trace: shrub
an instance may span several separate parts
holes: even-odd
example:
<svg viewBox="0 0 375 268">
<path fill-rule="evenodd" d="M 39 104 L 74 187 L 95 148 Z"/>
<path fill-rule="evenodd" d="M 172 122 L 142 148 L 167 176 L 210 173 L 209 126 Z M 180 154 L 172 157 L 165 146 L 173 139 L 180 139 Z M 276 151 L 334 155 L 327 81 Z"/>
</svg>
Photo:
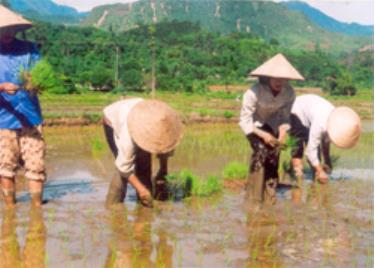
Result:
<svg viewBox="0 0 375 268">
<path fill-rule="evenodd" d="M 351 74 L 347 72 L 343 72 L 336 78 L 337 77 L 332 77 L 328 78 L 324 87 L 324 90 L 329 92 L 330 95 L 335 96 L 340 95 L 353 96 L 357 93 L 357 89 L 354 84 L 353 81 Z"/>
</svg>

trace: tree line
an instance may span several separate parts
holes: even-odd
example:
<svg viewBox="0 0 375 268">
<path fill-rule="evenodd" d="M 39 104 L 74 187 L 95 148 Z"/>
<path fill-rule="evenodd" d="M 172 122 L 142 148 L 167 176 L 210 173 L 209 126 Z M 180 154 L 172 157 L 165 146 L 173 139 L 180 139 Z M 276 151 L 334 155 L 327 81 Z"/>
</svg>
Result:
<svg viewBox="0 0 375 268">
<path fill-rule="evenodd" d="M 37 23 L 27 34 L 27 38 L 36 42 L 40 47 L 41 53 L 49 62 L 64 83 L 57 93 L 75 93 L 91 89 L 98 89 L 116 92 L 149 90 L 152 82 L 152 66 L 155 66 L 156 90 L 195 92 L 205 91 L 208 85 L 246 84 L 248 73 L 276 53 L 282 52 L 302 74 L 307 79 L 299 85 L 321 87 L 333 95 L 354 95 L 359 88 L 372 88 L 373 74 L 373 52 L 357 53 L 335 57 L 325 52 L 317 45 L 314 51 L 291 50 L 280 46 L 275 38 L 268 42 L 254 35 L 245 33 L 234 33 L 227 35 L 202 30 L 198 24 L 172 21 L 151 25 L 141 25 L 136 29 L 121 33 L 116 33 L 110 29 L 106 31 L 90 27 L 78 27 Z"/>
</svg>

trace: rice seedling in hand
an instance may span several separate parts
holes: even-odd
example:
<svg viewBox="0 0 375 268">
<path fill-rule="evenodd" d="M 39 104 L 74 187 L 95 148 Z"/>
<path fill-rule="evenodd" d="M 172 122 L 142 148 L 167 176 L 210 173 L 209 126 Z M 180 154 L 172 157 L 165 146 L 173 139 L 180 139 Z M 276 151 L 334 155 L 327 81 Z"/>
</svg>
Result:
<svg viewBox="0 0 375 268">
<path fill-rule="evenodd" d="M 63 83 L 61 78 L 55 72 L 52 67 L 47 60 L 42 60 L 35 64 L 35 66 L 29 71 L 23 70 L 20 74 L 20 78 L 24 85 L 24 89 L 25 89 L 35 94 L 39 94 L 43 92 L 56 92 L 61 91 Z"/>
</svg>

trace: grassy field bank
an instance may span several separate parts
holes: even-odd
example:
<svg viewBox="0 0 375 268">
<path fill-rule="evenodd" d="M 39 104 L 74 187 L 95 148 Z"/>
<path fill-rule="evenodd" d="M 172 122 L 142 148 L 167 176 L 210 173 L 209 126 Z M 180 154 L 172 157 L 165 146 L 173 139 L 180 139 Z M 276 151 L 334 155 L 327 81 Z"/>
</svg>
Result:
<svg viewBox="0 0 375 268">
<path fill-rule="evenodd" d="M 76 125 L 96 123 L 99 122 L 102 116 L 102 109 L 107 105 L 122 98 L 135 97 L 150 98 L 150 95 L 145 93 L 134 93 L 132 92 L 127 95 L 122 95 L 107 93 L 100 93 L 96 92 L 77 95 L 41 95 L 40 99 L 44 116 L 46 120 L 46 125 Z M 212 92 L 200 94 L 176 93 L 158 92 L 155 97 L 168 103 L 178 111 L 183 118 L 185 122 L 233 122 L 238 120 L 241 106 L 242 94 L 241 92 L 228 93 L 224 92 Z M 362 119 L 373 119 L 373 95 L 372 91 L 360 91 L 355 97 L 341 97 L 324 96 L 335 105 L 345 105 L 351 107 L 359 113 Z M 302 92 L 306 93 L 306 89 Z"/>
</svg>

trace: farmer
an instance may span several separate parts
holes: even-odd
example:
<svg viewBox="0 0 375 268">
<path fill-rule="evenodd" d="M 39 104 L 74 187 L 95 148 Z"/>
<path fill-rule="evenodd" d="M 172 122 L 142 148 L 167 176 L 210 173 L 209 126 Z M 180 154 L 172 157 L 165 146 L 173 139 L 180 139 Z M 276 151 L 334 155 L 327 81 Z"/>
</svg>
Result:
<svg viewBox="0 0 375 268">
<path fill-rule="evenodd" d="M 155 188 L 154 197 L 161 199 L 165 199 L 167 194 L 165 177 L 168 171 L 168 159 L 182 138 L 182 123 L 175 111 L 166 104 L 160 101 L 154 100 L 144 100 L 140 98 L 122 100 L 114 103 L 108 106 L 104 109 L 104 129 L 108 144 L 112 152 L 116 158 L 115 164 L 121 176 L 113 179 L 110 184 L 106 200 L 106 205 L 110 206 L 117 203 L 122 203 L 126 195 L 127 183 L 130 183 L 135 189 L 141 204 L 147 207 L 153 207 L 151 172 L 151 154 L 155 153 L 159 160 L 160 167 L 157 175 L 155 178 Z"/>
<path fill-rule="evenodd" d="M 1 192 L 7 207 L 13 207 L 15 204 L 15 179 L 17 167 L 21 164 L 25 167 L 25 176 L 29 181 L 29 189 L 31 197 L 32 205 L 40 206 L 42 202 L 42 194 L 44 181 L 46 180 L 45 163 L 45 145 L 41 131 L 42 118 L 40 104 L 37 96 L 24 89 L 23 84 L 20 78 L 22 71 L 27 71 L 41 58 L 34 44 L 15 38 L 16 33 L 23 31 L 32 27 L 31 23 L 20 16 L 0 5 L 0 149 L 0 170 Z"/>
<path fill-rule="evenodd" d="M 292 79 L 299 80 L 305 80 L 282 54 L 278 54 L 266 62 L 250 73 L 251 76 L 255 76 L 259 78 L 259 82 L 256 84 L 244 94 L 239 124 L 250 143 L 253 151 L 246 190 L 246 197 L 252 203 L 257 205 L 263 202 L 270 204 L 276 203 L 276 188 L 278 181 L 279 145 L 285 142 L 286 134 L 290 127 L 289 121 L 290 117 L 290 112 L 295 96 L 293 88 L 289 85 L 288 81 Z"/>
<path fill-rule="evenodd" d="M 295 175 L 298 177 L 303 177 L 303 162 L 304 146 L 306 146 L 306 151 L 305 153 L 310 164 L 313 168 L 315 172 L 315 179 L 319 182 L 324 184 L 328 182 L 328 174 L 332 168 L 332 162 L 330 156 L 330 142 L 341 148 L 351 148 L 356 144 L 360 137 L 361 125 L 359 116 L 351 109 L 347 107 L 339 107 L 335 108 L 330 102 L 319 96 L 311 94 L 303 95 L 297 97 L 293 105 L 291 115 L 291 136 L 298 140 L 298 146 L 292 150 L 292 164 Z M 323 156 L 324 164 L 322 164 L 320 157 L 320 148 Z"/>
</svg>

